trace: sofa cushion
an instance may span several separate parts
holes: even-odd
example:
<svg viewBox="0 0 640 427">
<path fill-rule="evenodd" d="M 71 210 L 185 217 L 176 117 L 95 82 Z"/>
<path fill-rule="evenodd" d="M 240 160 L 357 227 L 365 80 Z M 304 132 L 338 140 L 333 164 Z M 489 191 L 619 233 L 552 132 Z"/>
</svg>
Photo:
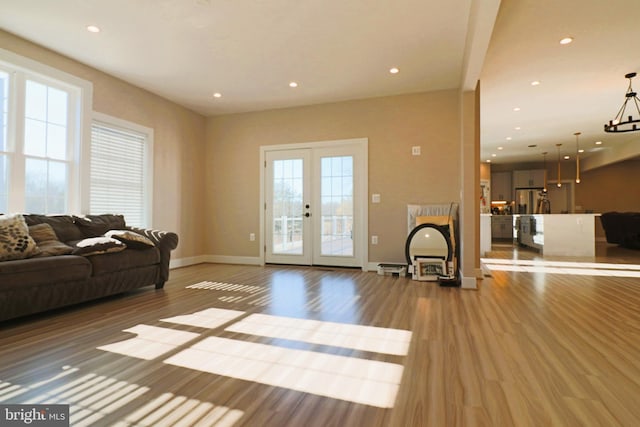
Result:
<svg viewBox="0 0 640 427">
<path fill-rule="evenodd" d="M 48 240 L 50 241 L 45 241 L 38 244 L 36 252 L 31 257 L 46 257 L 63 255 L 67 255 L 73 253 L 73 248 L 65 243 L 55 240 Z"/>
<path fill-rule="evenodd" d="M 51 216 L 47 215 L 32 214 L 24 215 L 27 225 L 32 226 L 37 224 L 46 223 L 52 227 L 59 240 L 63 242 L 75 241 L 83 239 L 84 237 L 79 227 L 75 224 L 72 216 L 66 215 L 55 215 Z"/>
<path fill-rule="evenodd" d="M 139 250 L 127 249 L 123 251 L 114 253 L 110 253 L 97 256 L 92 256 L 87 258 L 92 265 L 92 275 L 95 276 L 131 269 L 158 264 L 160 260 L 159 250 L 156 247 Z"/>
<path fill-rule="evenodd" d="M 23 216 L 20 214 L 13 214 L 11 215 L 0 215 L 0 261 L 23 259 L 31 255 L 36 249 L 36 243 L 29 233 L 28 228 Z"/>
<path fill-rule="evenodd" d="M 111 230 L 104 234 L 106 237 L 110 237 L 118 240 L 126 244 L 128 248 L 135 249 L 144 249 L 155 246 L 153 242 L 147 237 L 133 231 L 129 230 Z"/>
<path fill-rule="evenodd" d="M 88 278 L 91 273 L 91 265 L 86 258 L 77 256 L 65 255 L 67 256 L 36 258 L 0 262 L 0 276 L 3 278 L 0 281 L 0 292 L 16 287 L 21 287 L 66 281 L 83 280 Z"/>
<path fill-rule="evenodd" d="M 114 229 L 122 229 L 126 228 L 125 220 L 123 215 L 107 214 L 103 214 L 99 215 L 92 215 L 78 216 L 74 217 L 75 222 L 85 238 L 103 236 L 108 231 Z"/>
<path fill-rule="evenodd" d="M 79 241 L 74 244 L 72 254 L 75 255 L 89 256 L 121 251 L 126 249 L 126 245 L 118 240 L 112 238 L 101 236 L 103 237 L 97 237 L 87 238 Z"/>
<path fill-rule="evenodd" d="M 58 237 L 53 229 L 50 224 L 44 223 L 33 225 L 28 227 L 28 231 L 30 236 L 35 240 L 36 244 L 42 243 L 42 242 L 54 240 L 59 241 Z"/>
<path fill-rule="evenodd" d="M 29 234 L 35 241 L 37 245 L 36 251 L 30 256 L 35 257 L 54 256 L 70 254 L 73 250 L 73 248 L 59 241 L 51 225 L 44 223 L 29 226 Z"/>
</svg>

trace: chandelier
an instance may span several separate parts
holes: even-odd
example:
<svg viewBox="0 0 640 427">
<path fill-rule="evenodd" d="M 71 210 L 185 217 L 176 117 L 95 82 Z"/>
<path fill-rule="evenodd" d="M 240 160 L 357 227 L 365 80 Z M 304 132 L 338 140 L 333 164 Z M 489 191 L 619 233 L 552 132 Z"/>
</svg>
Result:
<svg viewBox="0 0 640 427">
<path fill-rule="evenodd" d="M 629 79 L 629 85 L 625 96 L 625 100 L 620 109 L 613 120 L 604 125 L 604 132 L 615 133 L 630 132 L 640 130 L 637 126 L 640 121 L 640 108 L 639 104 L 640 100 L 637 96 L 637 93 L 633 91 L 631 80 L 636 76 L 635 72 L 625 74 L 625 78 Z M 627 104 L 631 100 L 633 100 L 632 104 L 634 104 L 638 115 L 636 119 L 634 120 L 632 115 L 628 115 L 626 122 L 623 118 Z"/>
</svg>

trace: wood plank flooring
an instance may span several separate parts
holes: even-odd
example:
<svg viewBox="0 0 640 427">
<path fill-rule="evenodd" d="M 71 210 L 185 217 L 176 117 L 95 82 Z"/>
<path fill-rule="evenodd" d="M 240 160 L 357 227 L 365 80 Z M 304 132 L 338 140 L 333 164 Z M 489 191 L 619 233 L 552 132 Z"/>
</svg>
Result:
<svg viewBox="0 0 640 427">
<path fill-rule="evenodd" d="M 73 425 L 161 426 L 166 425 L 257 426 L 637 426 L 640 419 L 640 278 L 587 276 L 503 271 L 494 271 L 481 282 L 477 292 L 443 287 L 432 283 L 342 269 L 204 264 L 173 270 L 164 290 L 149 288 L 95 302 L 0 324 L 0 403 L 70 403 Z M 270 320 L 307 319 L 317 321 L 318 328 L 341 328 L 341 324 L 371 326 L 390 337 L 396 330 L 411 331 L 407 353 L 402 355 L 367 349 L 368 341 L 353 336 L 334 345 L 321 342 L 317 336 L 291 335 L 291 340 L 263 330 L 250 333 L 234 332 L 238 320 L 250 320 L 253 314 L 264 314 Z M 402 367 L 391 408 L 358 403 L 377 396 L 371 386 L 384 372 L 371 368 L 362 380 L 357 371 L 361 360 L 383 362 L 381 366 Z M 140 324 L 195 338 L 179 344 L 163 342 L 163 334 L 122 347 L 122 354 L 97 348 L 146 337 L 123 331 Z M 230 317 L 218 326 L 206 327 L 189 324 L 195 318 L 184 317 L 185 324 L 165 320 L 213 309 Z M 640 261 L 638 253 L 604 245 L 598 249 L 596 259 L 586 261 L 632 263 Z M 536 259 L 538 255 L 497 245 L 490 257 Z M 273 351 L 288 352 L 297 356 L 284 356 L 265 368 L 270 374 L 252 376 Z M 225 355 L 236 343 L 255 350 L 238 361 Z M 186 355 L 202 354 L 202 358 L 186 359 L 191 368 L 169 363 Z M 231 343 L 224 349 L 205 350 L 206 341 Z M 135 350 L 157 355 L 146 360 L 126 354 Z M 322 374 L 328 384 L 304 384 Z M 211 317 L 200 317 L 198 322 L 212 322 Z M 335 388 L 351 387 L 348 393 Z M 231 374 L 216 374 L 220 368 Z"/>
</svg>

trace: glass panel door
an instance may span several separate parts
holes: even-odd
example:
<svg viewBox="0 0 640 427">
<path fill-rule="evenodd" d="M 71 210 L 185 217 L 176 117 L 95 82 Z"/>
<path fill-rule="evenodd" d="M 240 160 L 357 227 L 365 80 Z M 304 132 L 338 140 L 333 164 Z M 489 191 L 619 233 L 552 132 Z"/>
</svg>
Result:
<svg viewBox="0 0 640 427">
<path fill-rule="evenodd" d="M 307 224 L 310 220 L 310 203 L 308 199 L 309 189 L 309 150 L 286 150 L 266 152 L 266 222 L 267 226 L 266 241 L 266 261 L 276 263 L 311 264 L 309 228 Z"/>
<path fill-rule="evenodd" d="M 312 188 L 314 205 L 319 207 L 319 215 L 314 216 L 314 232 L 313 265 L 346 266 L 362 266 L 362 245 L 366 240 L 362 225 L 362 197 L 366 197 L 359 189 L 363 175 L 361 165 L 364 157 L 359 146 L 354 145 L 317 147 L 313 149 L 314 169 L 314 184 Z"/>
<path fill-rule="evenodd" d="M 320 161 L 321 205 L 321 217 L 320 232 L 321 238 L 320 253 L 324 256 L 354 256 L 353 235 L 353 156 L 337 156 L 335 157 L 322 157 Z"/>
<path fill-rule="evenodd" d="M 363 246 L 366 242 L 366 230 L 363 212 L 363 206 L 366 201 L 366 191 L 362 191 L 364 163 L 366 159 L 363 147 L 357 144 L 334 146 L 323 145 L 316 147 L 285 150 L 265 151 L 265 262 L 307 265 L 363 266 Z"/>
</svg>

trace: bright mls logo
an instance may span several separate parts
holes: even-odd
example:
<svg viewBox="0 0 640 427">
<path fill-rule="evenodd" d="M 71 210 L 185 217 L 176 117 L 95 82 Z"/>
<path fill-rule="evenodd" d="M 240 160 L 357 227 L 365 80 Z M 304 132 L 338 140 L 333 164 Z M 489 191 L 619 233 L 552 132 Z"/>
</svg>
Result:
<svg viewBox="0 0 640 427">
<path fill-rule="evenodd" d="M 69 405 L 56 404 L 54 405 L 30 405 L 11 404 L 7 405 L 0 405 L 0 426 L 20 426 L 57 427 L 69 427 Z"/>
</svg>

